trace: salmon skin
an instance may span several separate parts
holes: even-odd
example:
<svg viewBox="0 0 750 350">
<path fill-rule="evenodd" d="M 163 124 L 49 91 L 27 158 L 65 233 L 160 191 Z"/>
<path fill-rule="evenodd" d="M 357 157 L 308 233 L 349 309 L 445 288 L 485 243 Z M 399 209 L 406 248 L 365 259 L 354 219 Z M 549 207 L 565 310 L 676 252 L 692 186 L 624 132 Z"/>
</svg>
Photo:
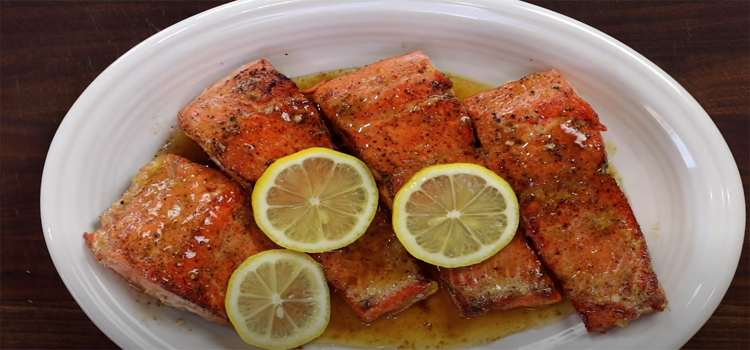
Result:
<svg viewBox="0 0 750 350">
<path fill-rule="evenodd" d="M 249 188 L 257 181 L 267 167 L 278 159 L 311 147 L 334 148 L 331 136 L 315 108 L 298 89 L 293 81 L 278 71 L 267 61 L 261 59 L 244 65 L 235 72 L 213 84 L 179 113 L 180 124 L 188 136 L 198 141 L 220 166 L 232 174 Z M 437 283 L 421 273 L 420 267 L 397 240 L 389 240 L 396 235 L 390 226 L 384 227 L 382 222 L 387 213 L 380 213 L 366 233 L 350 246 L 336 251 L 311 255 L 322 265 L 328 281 L 363 321 L 370 322 L 381 316 L 399 311 L 437 291 Z"/>
<path fill-rule="evenodd" d="M 561 284 L 564 292 L 581 317 L 588 331 L 602 333 L 614 326 L 623 326 L 642 314 L 664 310 L 668 302 L 654 272 L 645 239 L 624 193 L 607 171 L 607 158 L 601 131 L 607 130 L 591 107 L 558 72 L 533 73 L 522 79 L 471 97 L 464 101 L 474 124 L 489 168 L 505 178 L 519 195 L 522 223 L 541 257 Z"/>
<path fill-rule="evenodd" d="M 351 151 L 368 165 L 378 183 L 383 202 L 390 207 L 397 191 L 419 170 L 432 165 L 452 163 L 484 163 L 474 147 L 475 141 L 470 120 L 460 102 L 452 92 L 452 82 L 440 72 L 423 52 L 419 51 L 378 62 L 338 77 L 318 87 L 314 93 L 314 99 Z M 514 241 L 493 257 L 470 268 L 440 268 L 438 275 L 451 294 L 454 302 L 463 315 L 477 315 L 492 309 L 502 309 L 520 306 L 539 306 L 558 302 L 562 299 L 552 280 L 521 234 Z"/>
<path fill-rule="evenodd" d="M 85 242 L 101 264 L 113 270 L 132 286 L 172 307 L 195 313 L 210 321 L 230 325 L 224 304 L 224 299 L 231 274 L 248 257 L 261 251 L 276 247 L 255 224 L 244 189 L 219 170 L 199 165 L 179 156 L 169 154 L 157 157 L 142 168 L 120 200 L 101 215 L 101 228 L 94 233 L 84 233 Z"/>
<path fill-rule="evenodd" d="M 267 60 L 259 59 L 242 66 L 232 73 L 212 84 L 179 112 L 178 119 L 180 128 L 201 146 L 216 164 L 244 186 L 250 188 L 273 161 L 290 154 L 312 147 L 333 147 L 330 136 L 315 107 L 301 93 L 294 82 L 274 68 Z"/>
<path fill-rule="evenodd" d="M 366 233 L 366 238 L 362 238 L 347 246 L 331 252 L 311 254 L 313 258 L 323 265 L 330 284 L 342 295 L 347 303 L 364 322 L 372 322 L 381 315 L 393 313 L 402 310 L 436 292 L 438 285 L 420 272 L 412 258 L 398 240 L 392 228 L 390 215 L 387 209 L 379 208 Z"/>
</svg>

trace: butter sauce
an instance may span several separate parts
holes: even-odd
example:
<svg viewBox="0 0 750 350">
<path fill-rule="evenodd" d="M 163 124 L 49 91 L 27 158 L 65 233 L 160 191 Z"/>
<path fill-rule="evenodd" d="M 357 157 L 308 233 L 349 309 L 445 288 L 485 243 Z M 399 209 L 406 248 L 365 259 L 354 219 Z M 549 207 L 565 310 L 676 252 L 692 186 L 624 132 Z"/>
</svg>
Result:
<svg viewBox="0 0 750 350">
<path fill-rule="evenodd" d="M 484 345 L 512 334 L 532 329 L 537 329 L 561 320 L 573 312 L 573 308 L 567 301 L 544 307 L 532 309 L 522 308 L 500 311 L 493 311 L 486 314 L 470 318 L 458 316 L 458 309 L 454 306 L 446 289 L 440 288 L 437 293 L 397 314 L 378 319 L 369 324 L 362 323 L 340 297 L 336 293 L 332 293 L 332 310 L 330 322 L 324 334 L 312 342 L 316 344 L 369 348 L 425 349 L 448 349 L 465 348 Z"/>
<path fill-rule="evenodd" d="M 560 320 L 574 312 L 573 307 L 566 301 L 553 305 L 533 309 L 525 308 L 490 312 L 486 314 L 469 318 L 461 317 L 452 302 L 449 293 L 441 287 L 437 293 L 397 314 L 381 318 L 369 324 L 361 322 L 338 294 L 332 291 L 331 304 L 331 320 L 326 330 L 314 343 L 325 346 L 329 345 L 368 348 L 431 349 L 454 349 L 485 345 L 512 334 L 542 327 Z M 214 166 L 210 159 L 196 143 L 188 138 L 179 128 L 175 128 L 165 145 L 159 149 L 158 154 L 174 153 L 205 165 Z M 473 79 L 453 74 L 445 73 L 454 82 L 453 91 L 460 100 L 495 87 Z M 324 80 L 328 80 L 355 69 L 351 68 L 316 73 L 293 79 L 301 90 L 307 90 Z"/>
<path fill-rule="evenodd" d="M 198 143 L 189 138 L 179 127 L 175 127 L 162 147 L 157 151 L 156 156 L 167 154 L 174 154 L 179 155 L 192 161 L 199 164 L 215 167 L 217 166 L 211 161 L 209 156 Z"/>
</svg>

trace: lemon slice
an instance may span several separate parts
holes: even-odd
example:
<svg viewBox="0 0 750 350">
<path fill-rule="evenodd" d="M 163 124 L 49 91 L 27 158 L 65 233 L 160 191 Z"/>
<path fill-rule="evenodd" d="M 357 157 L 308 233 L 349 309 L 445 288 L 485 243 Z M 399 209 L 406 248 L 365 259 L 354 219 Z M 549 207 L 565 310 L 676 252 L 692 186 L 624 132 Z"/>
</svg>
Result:
<svg viewBox="0 0 750 350">
<path fill-rule="evenodd" d="M 328 286 L 322 269 L 319 264 L 306 254 L 284 249 L 276 249 L 263 252 L 249 257 L 235 270 L 229 281 L 225 304 L 230 321 L 243 340 L 252 345 L 269 349 L 287 349 L 300 346 L 320 336 L 326 328 L 330 318 L 330 303 Z"/>
<path fill-rule="evenodd" d="M 505 180 L 486 168 L 475 164 L 456 163 L 428 167 L 415 174 L 396 194 L 393 206 L 393 226 L 398 238 L 409 252 L 415 257 L 431 264 L 444 267 L 458 267 L 476 264 L 492 256 L 509 243 L 517 230 L 519 219 L 518 201 L 513 190 Z"/>
<path fill-rule="evenodd" d="M 265 171 L 256 184 L 252 194 L 252 202 L 255 219 L 260 228 L 276 243 L 286 248 L 304 252 L 323 252 L 343 247 L 353 242 L 365 232 L 374 217 L 378 203 L 378 190 L 372 175 L 366 165 L 356 158 L 327 148 L 310 148 L 280 159 L 275 162 Z"/>
</svg>

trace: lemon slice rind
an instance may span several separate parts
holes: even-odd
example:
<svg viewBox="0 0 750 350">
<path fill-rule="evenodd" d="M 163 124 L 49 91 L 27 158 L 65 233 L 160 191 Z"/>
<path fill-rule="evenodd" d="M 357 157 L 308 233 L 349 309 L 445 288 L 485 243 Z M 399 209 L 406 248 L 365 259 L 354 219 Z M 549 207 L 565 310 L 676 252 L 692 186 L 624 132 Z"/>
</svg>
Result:
<svg viewBox="0 0 750 350">
<path fill-rule="evenodd" d="M 393 226 L 397 237 L 410 254 L 418 259 L 437 266 L 451 268 L 467 266 L 479 263 L 493 256 L 508 244 L 513 238 L 518 228 L 519 220 L 519 208 L 517 198 L 512 188 L 504 179 L 483 166 L 467 163 L 454 163 L 431 166 L 416 173 L 396 194 L 393 204 Z M 484 242 L 479 249 L 469 254 L 458 256 L 446 256 L 442 250 L 437 252 L 426 249 L 418 241 L 417 237 L 408 226 L 407 219 L 411 214 L 407 210 L 407 205 L 414 194 L 422 190 L 422 185 L 427 181 L 443 175 L 453 177 L 462 174 L 472 175 L 481 178 L 488 186 L 490 191 L 496 191 L 495 195 L 499 195 L 505 199 L 506 205 L 503 212 L 505 224 L 497 238 L 489 242 Z M 438 217 L 438 221 L 443 219 Z"/>
<path fill-rule="evenodd" d="M 248 258 L 236 269 L 230 279 L 225 300 L 225 305 L 229 319 L 240 336 L 246 343 L 259 347 L 269 349 L 288 349 L 297 347 L 307 343 L 318 337 L 325 331 L 330 319 L 330 294 L 324 273 L 319 264 L 306 254 L 285 249 L 278 249 L 261 252 Z M 273 336 L 270 331 L 272 320 L 267 320 L 267 332 L 263 333 L 254 331 L 251 327 L 252 317 L 262 313 L 264 308 L 276 308 L 275 312 L 270 312 L 271 317 L 278 317 L 285 314 L 278 311 L 279 307 L 273 304 L 273 300 L 279 298 L 279 293 L 282 297 L 282 303 L 301 302 L 313 305 L 310 311 L 312 315 L 301 322 L 297 320 L 294 331 L 280 336 Z M 292 266 L 297 270 L 291 274 L 292 282 L 281 283 L 281 278 L 275 278 L 271 281 L 265 280 L 260 284 L 254 286 L 252 291 L 247 291 L 248 287 L 243 285 L 252 273 L 256 275 L 251 278 L 258 280 L 258 269 L 265 264 L 270 264 L 279 269 L 280 264 L 285 264 L 285 268 Z M 308 287 L 310 295 L 305 298 L 295 299 L 300 293 L 299 286 L 291 285 L 299 280 L 306 281 L 311 283 Z M 280 289 L 298 288 L 291 293 L 287 293 L 283 290 L 272 291 L 274 283 Z M 265 300 L 260 294 L 265 292 L 272 294 Z M 248 304 L 248 296 L 253 297 L 253 302 Z M 290 299 L 284 300 L 283 295 L 291 295 Z M 243 308 L 251 303 L 255 308 Z M 287 285 L 282 287 L 277 284 Z"/>
</svg>

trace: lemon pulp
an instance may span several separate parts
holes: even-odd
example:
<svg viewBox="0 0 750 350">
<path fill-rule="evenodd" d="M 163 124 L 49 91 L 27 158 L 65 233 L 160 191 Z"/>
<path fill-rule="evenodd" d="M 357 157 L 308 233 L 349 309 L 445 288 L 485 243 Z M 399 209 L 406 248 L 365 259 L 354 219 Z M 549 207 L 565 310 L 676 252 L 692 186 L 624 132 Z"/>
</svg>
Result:
<svg viewBox="0 0 750 350">
<path fill-rule="evenodd" d="M 432 264 L 445 267 L 459 267 L 478 263 L 492 256 L 511 241 L 518 227 L 519 213 L 517 198 L 507 182 L 499 176 L 484 167 L 473 164 L 456 163 L 428 167 L 414 175 L 397 193 L 394 199 L 393 218 L 394 231 L 401 242 L 412 255 L 419 259 Z"/>
<path fill-rule="evenodd" d="M 261 177 L 253 190 L 252 199 L 255 218 L 259 226 L 270 238 L 283 247 L 305 252 L 322 252 L 340 248 L 353 242 L 365 232 L 375 214 L 378 199 L 377 188 L 371 173 L 364 163 L 351 156 L 325 148 L 311 148 L 280 159 L 270 166 Z"/>
<path fill-rule="evenodd" d="M 229 281 L 225 304 L 230 321 L 244 341 L 255 346 L 271 349 L 287 349 L 302 345 L 318 337 L 325 329 L 330 319 L 330 303 L 327 282 L 319 264 L 306 254 L 283 249 L 263 252 L 250 257 L 236 269 Z"/>
</svg>

